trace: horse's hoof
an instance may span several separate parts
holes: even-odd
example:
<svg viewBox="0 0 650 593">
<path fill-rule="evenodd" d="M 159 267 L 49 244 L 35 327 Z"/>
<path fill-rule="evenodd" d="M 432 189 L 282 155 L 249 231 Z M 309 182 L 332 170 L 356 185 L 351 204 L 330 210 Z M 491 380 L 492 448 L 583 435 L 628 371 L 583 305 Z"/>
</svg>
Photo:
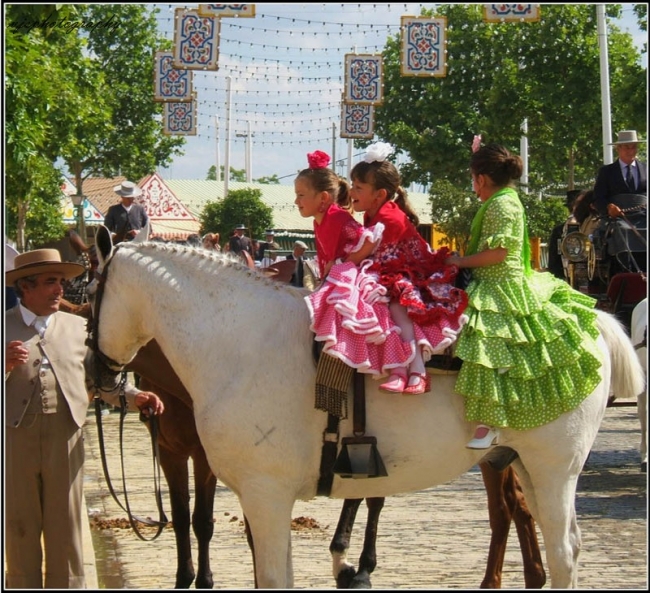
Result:
<svg viewBox="0 0 650 593">
<path fill-rule="evenodd" d="M 372 587 L 368 575 L 362 576 L 361 577 L 357 574 L 350 585 L 349 589 L 371 589 Z"/>
<path fill-rule="evenodd" d="M 356 571 L 354 567 L 350 566 L 343 569 L 336 576 L 336 583 L 337 589 L 347 589 L 352 588 L 352 581 L 356 575 Z"/>
<path fill-rule="evenodd" d="M 642 473 L 647 473 L 647 461 L 643 461 L 640 465 L 640 469 Z"/>
</svg>

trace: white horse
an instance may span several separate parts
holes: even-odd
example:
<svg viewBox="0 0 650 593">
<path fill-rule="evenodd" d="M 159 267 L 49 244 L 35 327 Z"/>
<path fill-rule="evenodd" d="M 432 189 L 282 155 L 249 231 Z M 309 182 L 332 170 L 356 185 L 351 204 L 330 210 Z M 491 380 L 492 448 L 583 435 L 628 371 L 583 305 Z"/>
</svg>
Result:
<svg viewBox="0 0 650 593">
<path fill-rule="evenodd" d="M 643 472 L 647 471 L 647 360 L 647 318 L 648 312 L 647 297 L 636 305 L 632 313 L 631 320 L 631 338 L 641 365 L 646 376 L 646 385 L 643 390 L 639 393 L 637 403 L 637 409 L 641 426 L 641 440 L 639 448 L 641 459 L 641 469 Z"/>
<path fill-rule="evenodd" d="M 117 367 L 130 361 L 140 347 L 155 338 L 192 397 L 198 432 L 215 475 L 237 495 L 250 526 L 253 542 L 256 585 L 261 588 L 288 588 L 293 586 L 290 526 L 294 502 L 315 497 L 326 414 L 314 408 L 315 370 L 312 359 L 308 312 L 303 299 L 307 291 L 276 283 L 219 253 L 157 243 L 122 244 L 111 253 L 110 239 L 97 235 L 103 280 L 97 295 L 95 335 L 100 352 Z M 501 430 L 501 444 L 518 451 L 516 466 L 527 500 L 543 534 L 552 587 L 577 587 L 577 559 L 582 542 L 576 519 L 575 498 L 577 481 L 605 413 L 610 384 L 620 397 L 634 397 L 642 390 L 643 374 L 629 338 L 612 315 L 599 313 L 602 382 L 578 407 L 546 425 L 527 431 Z M 475 426 L 465 421 L 463 398 L 454 392 L 455 376 L 436 376 L 431 396 L 405 397 L 380 392 L 375 381 L 367 380 L 367 434 L 375 436 L 389 476 L 369 479 L 334 479 L 331 498 L 387 497 L 402 492 L 417 491 L 452 480 L 474 466 L 486 452 L 465 448 Z M 263 342 L 277 345 L 251 367 L 249 356 Z M 341 436 L 352 435 L 351 418 L 340 421 Z M 290 370 L 283 361 L 295 362 Z"/>
</svg>

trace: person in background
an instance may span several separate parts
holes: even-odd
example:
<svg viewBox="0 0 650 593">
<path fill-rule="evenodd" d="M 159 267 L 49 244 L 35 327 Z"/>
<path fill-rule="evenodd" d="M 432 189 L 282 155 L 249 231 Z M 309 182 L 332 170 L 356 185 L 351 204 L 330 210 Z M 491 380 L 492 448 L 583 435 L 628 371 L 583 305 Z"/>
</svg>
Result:
<svg viewBox="0 0 650 593">
<path fill-rule="evenodd" d="M 6 272 L 6 284 L 15 288 L 21 302 L 5 313 L 5 379 L 4 406 L 5 534 L 6 588 L 40 589 L 45 588 L 85 588 L 82 536 L 82 522 L 87 520 L 86 511 L 82 504 L 84 452 L 82 427 L 87 416 L 89 393 L 94 394 L 86 372 L 87 355 L 85 319 L 59 311 L 64 281 L 84 273 L 84 267 L 77 263 L 63 262 L 57 249 L 39 249 L 16 256 L 14 269 Z M 164 407 L 157 395 L 126 385 L 127 405 L 138 407 L 146 415 L 163 413 Z M 102 397 L 119 406 L 118 389 L 111 393 L 99 392 Z"/>
<path fill-rule="evenodd" d="M 359 266 L 372 252 L 376 241 L 372 230 L 363 228 L 346 208 L 349 203 L 349 184 L 328 167 L 331 158 L 321 150 L 308 154 L 309 167 L 300 171 L 294 182 L 296 197 L 295 201 L 301 216 L 313 218 L 319 273 L 322 282 L 319 288 L 305 298 L 310 315 L 310 328 L 315 334 L 316 341 L 324 342 L 323 352 L 362 372 L 379 377 L 388 375 L 393 368 L 406 365 L 414 355 L 409 344 L 401 339 L 398 328 L 391 319 L 384 290 Z"/>
<path fill-rule="evenodd" d="M 600 356 L 596 341 L 599 334 L 596 324 L 595 300 L 571 288 L 569 284 L 545 272 L 537 272 L 532 269 L 525 211 L 513 185 L 523 172 L 523 160 L 499 144 L 489 144 L 474 151 L 470 164 L 474 191 L 483 203 L 472 221 L 469 244 L 466 256 L 451 255 L 447 259 L 448 264 L 474 270 L 467 291 L 469 299 L 467 311 L 470 320 L 460 333 L 455 353 L 463 361 L 454 389 L 465 398 L 465 419 L 478 423 L 474 437 L 466 446 L 473 449 L 485 449 L 498 443 L 499 427 L 526 430 L 545 424 L 577 406 L 600 382 Z"/>
<path fill-rule="evenodd" d="M 296 264 L 295 269 L 291 277 L 290 282 L 291 285 L 300 287 L 304 286 L 304 262 L 303 257 L 308 247 L 303 241 L 299 240 L 295 241 L 292 253 L 287 256 L 286 260 L 295 260 Z"/>
<path fill-rule="evenodd" d="M 274 231 L 271 229 L 267 229 L 265 232 L 265 241 L 260 241 L 258 244 L 257 250 L 253 252 L 256 254 L 255 259 L 262 261 L 267 255 L 266 251 L 272 250 L 276 251 L 280 250 L 280 246 L 274 239 Z"/>
<path fill-rule="evenodd" d="M 139 231 L 147 226 L 149 218 L 144 207 L 140 204 L 134 203 L 134 199 L 142 194 L 142 190 L 134 183 L 130 181 L 124 181 L 122 184 L 114 187 L 114 192 L 121 197 L 121 203 L 113 205 L 108 209 L 106 216 L 104 220 L 104 224 L 111 232 L 111 236 L 114 244 L 124 241 L 130 241 L 137 235 Z"/>
<path fill-rule="evenodd" d="M 547 270 L 556 277 L 562 280 L 568 278 L 566 268 L 566 263 L 563 259 L 561 251 L 561 244 L 567 225 L 574 221 L 573 208 L 577 197 L 583 192 L 575 189 L 567 191 L 565 204 L 570 214 L 568 218 L 564 222 L 560 223 L 553 228 L 548 241 L 548 261 Z"/>
<path fill-rule="evenodd" d="M 242 223 L 234 229 L 234 233 L 229 242 L 229 251 L 239 256 L 242 251 L 246 251 L 253 258 L 253 251 L 251 239 L 245 235 L 246 228 Z"/>
<path fill-rule="evenodd" d="M 189 234 L 185 241 L 186 245 L 197 248 L 204 246 L 200 235 L 196 233 Z"/>
<path fill-rule="evenodd" d="M 364 227 L 383 230 L 375 234 L 380 238 L 372 258 L 373 262 L 367 271 L 377 274 L 379 284 L 385 288 L 390 299 L 390 314 L 401 330 L 402 339 L 413 346 L 414 356 L 410 363 L 394 369 L 388 381 L 380 387 L 385 391 L 412 394 L 422 394 L 430 391 L 431 387 L 425 364 L 432 354 L 441 353 L 455 342 L 459 331 L 468 318 L 463 314 L 468 300 L 465 292 L 453 286 L 458 269 L 444 262 L 449 251 L 446 247 L 434 252 L 417 231 L 418 217 L 411 208 L 406 192 L 402 186 L 399 172 L 387 157 L 394 151 L 390 144 L 380 142 L 369 146 L 363 160 L 355 165 L 351 172 L 352 186 L 350 194 L 353 210 L 364 213 Z"/>
<path fill-rule="evenodd" d="M 5 261 L 6 271 L 11 271 L 14 267 L 15 257 L 20 254 L 13 246 L 9 244 L 6 238 L 5 247 Z M 9 286 L 5 286 L 5 310 L 11 309 L 13 307 L 19 302 L 15 292 L 14 288 Z"/>
<path fill-rule="evenodd" d="M 625 130 L 618 133 L 617 141 L 613 143 L 619 157 L 612 163 L 603 166 L 599 169 L 594 187 L 594 207 L 602 214 L 617 218 L 628 205 L 612 203 L 615 197 L 622 194 L 632 194 L 647 195 L 647 173 L 646 164 L 636 158 L 640 141 L 635 130 Z M 633 207 L 638 204 L 629 204 Z"/>
<path fill-rule="evenodd" d="M 219 233 L 206 233 L 202 239 L 202 245 L 204 249 L 217 251 L 221 251 L 221 248 L 219 244 L 220 237 Z"/>
</svg>

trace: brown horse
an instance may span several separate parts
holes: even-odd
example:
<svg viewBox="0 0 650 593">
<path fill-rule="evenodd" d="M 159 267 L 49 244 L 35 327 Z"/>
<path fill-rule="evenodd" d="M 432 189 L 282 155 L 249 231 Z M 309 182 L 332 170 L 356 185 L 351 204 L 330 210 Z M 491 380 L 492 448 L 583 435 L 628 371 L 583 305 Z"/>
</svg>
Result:
<svg viewBox="0 0 650 593">
<path fill-rule="evenodd" d="M 160 417 L 159 436 L 160 462 L 169 487 L 172 517 L 177 547 L 177 567 L 175 588 L 188 588 L 196 578 L 196 588 L 213 588 L 213 581 L 209 560 L 209 545 L 213 532 L 213 504 L 217 480 L 211 471 L 197 433 L 193 415 L 191 398 L 154 339 L 140 350 L 127 369 L 140 374 L 140 386 L 158 394 L 165 404 L 166 412 Z M 500 472 L 485 460 L 480 466 L 488 497 L 488 506 L 492 536 L 486 572 L 480 588 L 500 588 L 507 537 L 513 518 L 517 527 L 523 559 L 526 588 L 541 588 L 546 580 L 533 520 L 527 507 L 515 473 L 511 466 Z M 368 498 L 366 502 L 369 510 L 363 549 L 357 570 L 350 566 L 336 576 L 337 588 L 370 587 L 370 575 L 376 566 L 376 540 L 379 515 L 384 503 L 384 498 Z M 363 499 L 349 499 L 344 502 L 337 528 L 330 545 L 330 553 L 344 556 L 349 546 L 350 537 L 357 511 Z M 195 481 L 195 504 L 191 523 L 199 545 L 198 574 L 194 570 L 189 533 L 190 526 L 189 481 L 187 463 L 191 457 L 193 461 Z M 249 546 L 252 542 L 245 522 Z"/>
</svg>

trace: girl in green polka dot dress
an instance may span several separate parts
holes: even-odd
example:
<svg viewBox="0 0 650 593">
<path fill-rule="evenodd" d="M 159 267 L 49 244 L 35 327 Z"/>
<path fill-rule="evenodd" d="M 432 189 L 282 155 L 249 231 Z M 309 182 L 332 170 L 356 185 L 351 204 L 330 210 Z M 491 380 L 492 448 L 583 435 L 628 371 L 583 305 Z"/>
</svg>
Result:
<svg viewBox="0 0 650 593">
<path fill-rule="evenodd" d="M 473 268 L 472 279 L 467 289 L 469 303 L 466 312 L 470 319 L 462 330 L 456 346 L 456 355 L 464 360 L 454 389 L 465 397 L 466 420 L 480 423 L 468 448 L 482 449 L 498 443 L 499 427 L 527 430 L 547 423 L 575 407 L 592 392 L 600 380 L 599 369 L 601 365 L 595 340 L 598 336 L 594 299 L 575 290 L 550 274 L 534 272 L 530 265 L 530 249 L 525 212 L 512 183 L 523 175 L 522 159 L 498 144 L 491 144 L 476 150 L 470 164 L 474 190 L 483 203 L 472 223 L 470 241 L 466 257 L 450 256 L 445 263 L 463 268 Z"/>
</svg>

